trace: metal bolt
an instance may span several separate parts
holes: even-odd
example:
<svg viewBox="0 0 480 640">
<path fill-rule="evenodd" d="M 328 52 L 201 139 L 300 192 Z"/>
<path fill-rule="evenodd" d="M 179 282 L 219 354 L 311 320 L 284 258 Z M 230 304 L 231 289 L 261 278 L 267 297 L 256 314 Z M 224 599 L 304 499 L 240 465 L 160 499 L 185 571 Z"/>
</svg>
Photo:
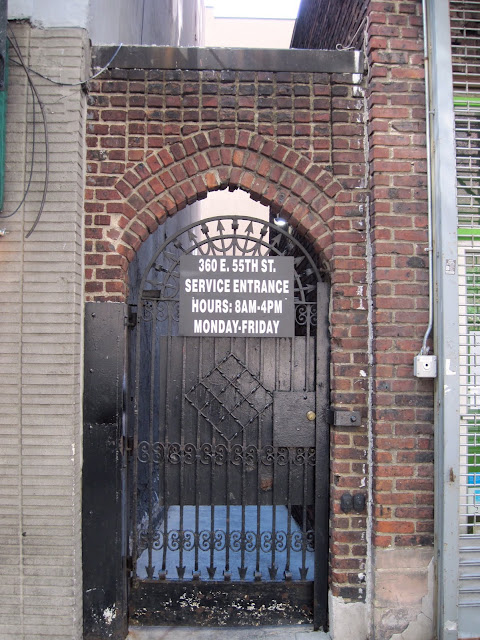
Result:
<svg viewBox="0 0 480 640">
<path fill-rule="evenodd" d="M 350 417 L 350 421 L 353 423 L 354 423 L 358 420 L 357 419 L 355 415 L 351 415 Z"/>
</svg>

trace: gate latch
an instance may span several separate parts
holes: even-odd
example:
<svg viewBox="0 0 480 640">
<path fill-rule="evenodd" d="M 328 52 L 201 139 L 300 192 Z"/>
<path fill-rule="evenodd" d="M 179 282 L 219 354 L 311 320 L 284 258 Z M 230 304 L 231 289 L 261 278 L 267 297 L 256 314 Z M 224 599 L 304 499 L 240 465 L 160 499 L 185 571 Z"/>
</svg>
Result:
<svg viewBox="0 0 480 640">
<path fill-rule="evenodd" d="M 127 555 L 129 556 L 124 557 L 124 562 L 125 570 L 127 574 L 127 576 L 131 576 L 133 572 L 133 558 L 131 555 Z"/>
<path fill-rule="evenodd" d="M 129 455 L 132 453 L 133 449 L 133 438 L 122 435 L 119 444 L 120 451 L 122 455 L 122 456 Z"/>
<path fill-rule="evenodd" d="M 330 414 L 330 423 L 337 427 L 361 427 L 361 415 L 360 411 L 352 411 L 337 409 L 331 409 Z"/>
<path fill-rule="evenodd" d="M 137 307 L 133 305 L 129 305 L 126 320 L 126 326 L 130 328 L 135 328 L 137 324 Z"/>
</svg>

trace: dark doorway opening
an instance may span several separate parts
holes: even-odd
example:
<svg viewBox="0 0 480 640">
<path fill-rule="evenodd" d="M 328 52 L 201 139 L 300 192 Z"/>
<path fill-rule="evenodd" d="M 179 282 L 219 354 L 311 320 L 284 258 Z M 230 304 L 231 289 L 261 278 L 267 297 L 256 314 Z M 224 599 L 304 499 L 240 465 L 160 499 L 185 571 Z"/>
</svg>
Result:
<svg viewBox="0 0 480 640">
<path fill-rule="evenodd" d="M 136 321 L 132 325 L 129 341 L 130 372 L 128 418 L 131 453 L 128 469 L 130 554 L 132 558 L 129 591 L 129 613 L 132 624 L 190 624 L 215 625 L 294 624 L 313 621 L 316 628 L 326 627 L 327 597 L 329 446 L 328 428 L 328 285 L 307 246 L 287 227 L 251 217 L 225 216 L 191 222 L 162 241 L 144 268 L 134 305 Z M 203 336 L 179 336 L 179 263 L 182 255 L 256 257 L 269 256 L 293 256 L 294 272 L 291 285 L 294 291 L 295 331 L 291 337 Z"/>
</svg>

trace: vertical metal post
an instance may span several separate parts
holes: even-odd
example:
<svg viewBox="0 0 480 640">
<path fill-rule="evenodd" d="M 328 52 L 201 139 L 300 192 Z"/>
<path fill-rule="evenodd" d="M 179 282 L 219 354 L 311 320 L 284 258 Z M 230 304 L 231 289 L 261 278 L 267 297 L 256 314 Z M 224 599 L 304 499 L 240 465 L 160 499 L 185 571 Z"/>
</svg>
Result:
<svg viewBox="0 0 480 640">
<path fill-rule="evenodd" d="M 320 347 L 329 344 L 328 333 L 329 285 L 323 282 L 317 282 L 317 305 L 316 376 L 315 380 L 316 388 L 316 451 L 315 476 L 315 566 L 314 589 L 314 629 L 327 628 L 328 570 L 329 539 L 328 530 L 329 506 L 329 475 L 330 463 L 328 410 L 329 406 L 329 351 Z"/>
<path fill-rule="evenodd" d="M 459 412 L 460 400 L 459 377 L 459 338 L 458 305 L 453 301 L 458 301 L 457 234 L 455 148 L 452 69 L 450 37 L 449 3 L 427 0 L 428 31 L 424 36 L 429 38 L 431 94 L 432 113 L 427 115 L 431 120 L 432 140 L 427 141 L 432 150 L 434 250 L 435 260 L 435 351 L 438 356 L 439 370 L 436 386 L 435 400 L 435 548 L 437 567 L 437 632 L 439 640 L 456 640 L 458 636 L 458 574 L 459 546 L 458 506 L 459 498 Z"/>
<path fill-rule="evenodd" d="M 124 477 L 124 457 L 122 453 L 123 431 L 123 386 L 125 366 L 125 342 L 127 305 L 100 302 L 86 304 L 85 317 L 84 431 L 83 446 L 83 519 L 82 523 L 84 612 L 84 640 L 124 639 L 127 633 L 126 600 L 126 547 Z"/>
</svg>

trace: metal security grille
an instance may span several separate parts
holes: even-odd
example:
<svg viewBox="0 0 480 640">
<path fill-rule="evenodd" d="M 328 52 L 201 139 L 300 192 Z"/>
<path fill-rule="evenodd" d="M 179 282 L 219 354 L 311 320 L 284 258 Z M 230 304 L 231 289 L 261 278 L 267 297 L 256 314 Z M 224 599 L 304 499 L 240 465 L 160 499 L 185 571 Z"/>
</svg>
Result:
<svg viewBox="0 0 480 640">
<path fill-rule="evenodd" d="M 465 98 L 457 99 L 455 116 L 456 126 L 457 189 L 458 223 L 460 228 L 479 228 L 480 222 L 480 101 Z"/>
<path fill-rule="evenodd" d="M 154 256 L 144 273 L 137 302 L 138 320 L 132 336 L 133 383 L 131 493 L 131 522 L 132 580 L 130 598 L 130 619 L 142 624 L 174 623 L 207 625 L 289 623 L 313 620 L 318 628 L 326 623 L 328 452 L 327 397 L 328 347 L 327 337 L 328 289 L 308 251 L 292 234 L 270 223 L 250 218 L 229 216 L 194 222 L 167 239 Z M 295 335 L 290 337 L 202 336 L 179 336 L 180 258 L 185 255 L 250 258 L 293 256 L 294 276 Z"/>
<path fill-rule="evenodd" d="M 460 405 L 460 447 L 459 544 L 459 631 L 477 629 L 480 612 L 480 138 L 480 0 L 451 0 L 450 5 L 456 141 L 457 196 L 459 249 Z"/>
<path fill-rule="evenodd" d="M 460 360 L 461 364 L 460 391 L 461 395 L 460 428 L 460 580 L 459 603 L 461 607 L 477 608 L 480 604 L 480 248 L 465 247 L 460 242 Z M 472 614 L 465 612 L 467 617 Z"/>
<path fill-rule="evenodd" d="M 455 94 L 473 94 L 480 93 L 480 0 L 450 0 L 451 38 L 453 78 Z"/>
</svg>

